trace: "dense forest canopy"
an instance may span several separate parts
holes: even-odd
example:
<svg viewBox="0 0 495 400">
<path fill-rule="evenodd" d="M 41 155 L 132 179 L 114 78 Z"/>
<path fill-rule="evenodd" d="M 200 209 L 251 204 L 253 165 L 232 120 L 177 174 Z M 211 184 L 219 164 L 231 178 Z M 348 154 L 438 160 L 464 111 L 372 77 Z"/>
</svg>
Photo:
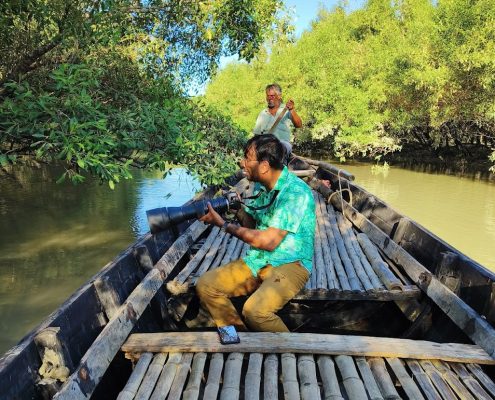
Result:
<svg viewBox="0 0 495 400">
<path fill-rule="evenodd" d="M 452 147 L 460 156 L 467 155 L 475 148 L 480 149 L 495 162 L 495 8 L 492 0 L 368 0 L 362 9 L 347 13 L 343 7 L 322 11 L 310 30 L 294 43 L 281 41 L 260 52 L 251 63 L 232 63 L 217 74 L 207 88 L 205 102 L 229 116 L 245 130 L 251 131 L 258 112 L 264 105 L 264 88 L 267 83 L 278 82 L 283 86 L 285 98 L 294 98 L 299 112 L 305 123 L 305 129 L 297 134 L 296 139 L 299 143 L 322 138 L 329 147 L 326 151 L 342 158 L 364 156 L 377 158 L 412 143 L 437 151 Z"/>
<path fill-rule="evenodd" d="M 435 151 L 451 147 L 462 156 L 482 147 L 495 164 L 495 8 L 492 0 L 368 0 L 362 8 L 348 13 L 343 7 L 322 11 L 310 30 L 294 41 L 290 17 L 281 0 L 63 0 L 5 0 L 0 3 L 0 174 L 6 173 L 11 165 L 55 162 L 64 165 L 67 171 L 61 178 L 80 183 L 89 172 L 113 187 L 119 180 L 131 177 L 132 166 L 167 171 L 176 166 L 185 166 L 205 183 L 218 184 L 236 168 L 236 159 L 260 109 L 264 106 L 264 86 L 275 81 L 283 85 L 285 97 L 293 97 L 306 125 L 295 140 L 300 144 L 322 139 L 327 153 L 343 158 L 363 156 L 378 158 L 413 143 Z M 237 55 L 241 61 L 218 71 L 221 56 Z M 193 98 L 186 95 L 213 77 L 204 96 Z"/>
<path fill-rule="evenodd" d="M 131 177 L 131 166 L 165 170 L 182 164 L 206 183 L 217 183 L 231 173 L 246 133 L 226 117 L 214 112 L 203 104 L 186 96 L 187 89 L 203 83 L 216 70 L 221 56 L 236 55 L 245 60 L 250 61 L 271 32 L 279 30 L 277 14 L 282 8 L 282 0 L 82 0 L 78 1 L 56 0 L 3 0 L 0 6 L 0 172 L 11 164 L 50 162 L 64 163 L 67 171 L 61 179 L 70 178 L 74 183 L 84 180 L 85 172 L 93 173 L 112 186 L 121 179 Z"/>
</svg>

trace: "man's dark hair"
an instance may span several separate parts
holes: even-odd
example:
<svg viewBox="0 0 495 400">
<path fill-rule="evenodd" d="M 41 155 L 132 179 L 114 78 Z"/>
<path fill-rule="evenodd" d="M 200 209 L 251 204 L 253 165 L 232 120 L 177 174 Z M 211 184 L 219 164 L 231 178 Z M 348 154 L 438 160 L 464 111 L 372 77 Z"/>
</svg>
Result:
<svg viewBox="0 0 495 400">
<path fill-rule="evenodd" d="M 256 135 L 250 139 L 249 139 L 244 148 L 244 154 L 246 157 L 249 150 L 253 145 L 255 152 L 257 161 L 267 161 L 271 167 L 277 170 L 282 170 L 284 166 L 283 162 L 285 154 L 285 148 L 277 137 L 272 134 L 264 134 L 262 135 Z"/>
</svg>

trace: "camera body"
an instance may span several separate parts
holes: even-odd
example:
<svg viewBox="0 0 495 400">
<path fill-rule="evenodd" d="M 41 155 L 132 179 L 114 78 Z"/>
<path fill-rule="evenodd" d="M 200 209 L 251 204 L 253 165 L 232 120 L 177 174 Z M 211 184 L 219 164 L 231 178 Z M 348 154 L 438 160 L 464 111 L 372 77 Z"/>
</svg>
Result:
<svg viewBox="0 0 495 400">
<path fill-rule="evenodd" d="M 154 234 L 167 229 L 172 225 L 180 223 L 189 219 L 200 218 L 208 212 L 207 204 L 210 203 L 213 208 L 220 214 L 231 210 L 239 210 L 241 206 L 239 196 L 234 192 L 227 192 L 223 195 L 209 200 L 205 199 L 193 202 L 189 204 L 179 207 L 166 207 L 158 208 L 146 211 L 150 232 Z"/>
</svg>

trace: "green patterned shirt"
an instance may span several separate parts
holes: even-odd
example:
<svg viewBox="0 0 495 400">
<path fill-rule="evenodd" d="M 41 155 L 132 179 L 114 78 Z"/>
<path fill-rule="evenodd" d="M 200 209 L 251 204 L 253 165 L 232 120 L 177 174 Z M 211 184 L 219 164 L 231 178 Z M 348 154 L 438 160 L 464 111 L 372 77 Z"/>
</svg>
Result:
<svg viewBox="0 0 495 400">
<path fill-rule="evenodd" d="M 277 228 L 289 232 L 273 252 L 251 247 L 243 259 L 256 277 L 259 270 L 269 264 L 275 267 L 287 263 L 298 261 L 311 273 L 316 219 L 314 199 L 310 188 L 299 178 L 288 171 L 285 166 L 273 190 L 268 193 L 262 185 L 255 185 L 262 192 L 259 197 L 250 201 L 249 205 L 257 207 L 269 204 L 275 191 L 280 191 L 271 206 L 261 210 L 252 210 L 246 206 L 245 211 L 256 219 L 256 229 L 264 230 L 270 227 Z M 258 192 L 255 187 L 255 194 Z"/>
</svg>

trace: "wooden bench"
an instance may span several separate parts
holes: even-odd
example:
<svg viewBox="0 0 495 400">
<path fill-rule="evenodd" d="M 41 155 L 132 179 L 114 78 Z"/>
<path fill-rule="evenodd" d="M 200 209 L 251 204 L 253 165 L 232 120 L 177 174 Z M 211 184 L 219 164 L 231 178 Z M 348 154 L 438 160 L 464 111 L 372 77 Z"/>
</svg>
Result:
<svg viewBox="0 0 495 400">
<path fill-rule="evenodd" d="M 122 347 L 129 358 L 137 362 L 128 382 L 119 395 L 119 399 L 239 399 L 278 399 L 282 396 L 286 399 L 426 399 L 491 399 L 495 394 L 495 384 L 479 364 L 495 364 L 494 360 L 478 346 L 461 344 L 440 344 L 431 342 L 400 339 L 352 336 L 284 333 L 240 333 L 241 343 L 234 345 L 220 345 L 216 332 L 184 332 L 174 333 L 133 334 Z"/>
</svg>

